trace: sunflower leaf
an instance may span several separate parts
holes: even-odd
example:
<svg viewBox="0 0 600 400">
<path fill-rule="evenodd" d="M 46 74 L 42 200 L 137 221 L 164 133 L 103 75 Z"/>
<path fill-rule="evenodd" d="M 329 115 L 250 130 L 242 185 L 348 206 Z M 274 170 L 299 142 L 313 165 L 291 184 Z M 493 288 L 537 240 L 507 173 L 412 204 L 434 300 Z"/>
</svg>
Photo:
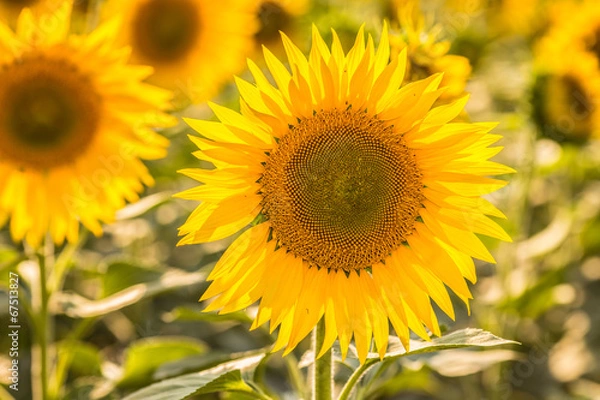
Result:
<svg viewBox="0 0 600 400">
<path fill-rule="evenodd" d="M 397 337 L 390 337 L 389 350 L 381 360 L 377 353 L 369 353 L 366 362 L 356 369 L 343 388 L 338 400 L 344 400 L 348 399 L 366 373 L 374 366 L 381 362 L 389 362 L 394 361 L 403 357 L 412 356 L 422 357 L 423 354 L 449 349 L 453 349 L 471 347 L 490 347 L 511 344 L 521 344 L 517 342 L 501 338 L 481 329 L 467 328 L 436 338 L 429 342 L 415 341 L 410 341 L 411 351 L 406 351 Z"/>
<path fill-rule="evenodd" d="M 227 322 L 246 323 L 250 324 L 253 320 L 244 312 L 235 312 L 224 314 L 219 314 L 203 312 L 198 309 L 194 309 L 187 307 L 178 307 L 162 316 L 163 321 L 168 322 L 214 322 Z"/>
<path fill-rule="evenodd" d="M 190 273 L 175 269 L 172 269 L 165 272 L 160 279 L 151 282 L 136 284 L 109 296 L 99 300 L 89 300 L 75 293 L 71 293 L 59 292 L 54 295 L 51 307 L 53 312 L 59 314 L 65 314 L 74 318 L 86 318 L 100 316 L 116 311 L 133 304 L 143 299 L 155 296 L 167 291 L 203 283 L 207 275 L 203 272 L 196 272 Z"/>
<path fill-rule="evenodd" d="M 507 344 L 521 344 L 518 342 L 501 338 L 481 329 L 467 328 L 434 339 L 430 342 L 410 340 L 410 351 L 407 352 L 401 343 L 398 337 L 390 336 L 389 339 L 388 351 L 384 356 L 383 360 L 397 359 L 402 357 L 434 352 L 447 349 L 452 349 L 468 347 L 484 347 L 497 346 Z M 379 360 L 379 353 L 369 353 L 367 360 Z M 350 344 L 349 349 L 351 354 L 358 357 L 355 347 Z"/>
<path fill-rule="evenodd" d="M 188 374 L 174 378 L 165 380 L 147 387 L 135 392 L 123 399 L 126 400 L 181 400 L 193 395 L 197 395 L 220 392 L 231 392 L 252 394 L 254 391 L 242 378 L 242 371 L 256 367 L 265 356 L 265 353 L 261 353 L 222 364 L 210 369 L 196 373 Z"/>
<path fill-rule="evenodd" d="M 106 271 L 103 275 L 102 286 L 103 297 L 107 297 L 137 284 L 151 282 L 160 279 L 163 272 L 156 268 L 149 268 L 124 260 L 119 260 L 110 263 L 107 267 Z"/>
<path fill-rule="evenodd" d="M 205 353 L 207 347 L 201 342 L 183 337 L 152 337 L 150 338 L 142 339 L 134 343 L 127 349 L 123 374 L 116 386 L 122 387 L 137 388 L 153 382 L 152 375 L 161 365 L 188 357 Z"/>
<path fill-rule="evenodd" d="M 398 341 L 391 342 L 389 352 L 385 354 L 384 359 L 396 359 L 402 357 L 415 355 L 449 349 L 469 347 L 487 347 L 511 344 L 521 344 L 518 342 L 501 338 L 481 329 L 467 328 L 462 330 L 456 331 L 435 339 L 430 342 L 415 341 L 411 341 L 411 349 L 407 352 Z M 376 353 L 370 353 L 368 359 L 380 358 Z"/>
<path fill-rule="evenodd" d="M 216 351 L 212 351 L 201 354 L 191 356 L 171 362 L 164 363 L 157 369 L 153 375 L 153 379 L 157 381 L 182 375 L 187 373 L 203 371 L 229 362 L 257 355 L 268 353 L 269 348 L 259 349 L 237 353 L 227 353 Z"/>
<path fill-rule="evenodd" d="M 3 272 L 0 277 L 0 287 L 5 288 L 9 288 L 10 284 L 10 275 L 7 271 L 14 271 L 16 267 L 20 262 L 25 260 L 27 258 L 25 256 L 20 254 L 15 248 L 0 246 L 0 271 Z M 5 270 L 8 273 L 4 273 Z"/>
<path fill-rule="evenodd" d="M 59 362 L 64 363 L 69 370 L 69 374 L 72 374 L 77 377 L 80 376 L 101 376 L 102 374 L 101 370 L 102 358 L 98 349 L 94 346 L 88 343 L 74 340 L 66 340 L 57 344 L 58 356 Z"/>
</svg>

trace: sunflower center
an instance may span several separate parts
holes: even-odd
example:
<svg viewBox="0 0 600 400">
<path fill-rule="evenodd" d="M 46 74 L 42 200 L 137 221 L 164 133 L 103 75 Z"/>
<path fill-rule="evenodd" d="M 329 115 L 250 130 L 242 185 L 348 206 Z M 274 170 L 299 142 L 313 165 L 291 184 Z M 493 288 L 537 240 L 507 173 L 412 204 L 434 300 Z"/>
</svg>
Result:
<svg viewBox="0 0 600 400">
<path fill-rule="evenodd" d="M 284 136 L 266 164 L 262 181 L 263 209 L 272 226 L 274 237 L 291 252 L 312 264 L 323 268 L 362 269 L 384 260 L 388 254 L 406 241 L 406 237 L 412 232 L 421 204 L 421 176 L 411 153 L 400 136 L 394 134 L 393 128 L 363 112 L 343 111 L 334 110 L 317 114 L 294 127 Z"/>
<path fill-rule="evenodd" d="M 3 67 L 0 71 L 0 103 L 4 105 L 0 111 L 0 139 L 3 145 L 0 151 L 0 158 L 6 158 L 23 165 L 39 168 L 47 168 L 72 161 L 77 156 L 86 149 L 95 134 L 99 121 L 100 99 L 86 76 L 81 73 L 77 67 L 67 60 L 49 58 L 42 55 L 33 55 Z"/>
<path fill-rule="evenodd" d="M 197 6 L 192 1 L 186 0 L 150 0 L 141 6 L 134 20 L 134 41 L 140 53 L 148 59 L 157 62 L 169 62 L 184 56 L 193 48 L 196 41 L 199 27 L 199 22 Z"/>
<path fill-rule="evenodd" d="M 258 43 L 266 43 L 270 41 L 279 39 L 279 30 L 284 31 L 291 21 L 290 15 L 278 4 L 276 2 L 266 1 L 261 4 L 258 15 L 260 22 L 260 30 L 255 34 L 255 38 Z"/>
<path fill-rule="evenodd" d="M 567 92 L 567 98 L 569 101 L 570 109 L 576 118 L 581 120 L 587 118 L 591 114 L 592 106 L 591 102 L 584 89 L 574 77 L 568 76 L 563 78 L 563 83 Z"/>
</svg>

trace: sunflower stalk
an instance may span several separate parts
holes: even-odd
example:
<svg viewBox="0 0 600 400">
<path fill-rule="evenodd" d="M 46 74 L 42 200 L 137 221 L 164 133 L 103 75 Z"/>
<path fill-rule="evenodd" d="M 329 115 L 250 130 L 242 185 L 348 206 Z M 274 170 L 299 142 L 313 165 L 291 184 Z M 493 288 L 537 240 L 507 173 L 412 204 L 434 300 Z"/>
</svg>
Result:
<svg viewBox="0 0 600 400">
<path fill-rule="evenodd" d="M 54 399 L 59 398 L 61 390 L 66 380 L 68 370 L 74 360 L 74 354 L 68 352 L 60 357 L 58 357 L 52 378 L 48 388 L 48 392 L 49 398 Z M 65 343 L 67 344 L 66 348 L 70 348 L 77 343 L 78 340 L 85 335 L 98 319 L 94 317 L 80 320 L 78 322 L 65 339 Z"/>
<path fill-rule="evenodd" d="M 332 348 L 330 347 L 321 357 L 317 358 L 318 353 L 323 344 L 325 336 L 325 324 L 324 319 L 321 319 L 313 331 L 312 344 L 312 348 L 315 358 L 312 370 L 312 389 L 311 400 L 332 400 L 333 396 L 333 365 Z"/>
<path fill-rule="evenodd" d="M 32 363 L 32 392 L 35 399 L 40 399 L 44 400 L 48 399 L 49 354 L 49 347 L 51 340 L 50 334 L 51 330 L 51 322 L 49 319 L 48 307 L 50 295 L 47 276 L 48 270 L 47 259 L 47 255 L 51 249 L 47 246 L 42 246 L 42 250 L 37 253 L 39 271 L 38 284 L 38 290 L 39 300 L 36 308 L 34 307 L 33 312 L 37 335 L 37 343 L 35 351 L 33 353 L 34 359 Z M 39 357 L 37 362 L 34 360 Z"/>
</svg>

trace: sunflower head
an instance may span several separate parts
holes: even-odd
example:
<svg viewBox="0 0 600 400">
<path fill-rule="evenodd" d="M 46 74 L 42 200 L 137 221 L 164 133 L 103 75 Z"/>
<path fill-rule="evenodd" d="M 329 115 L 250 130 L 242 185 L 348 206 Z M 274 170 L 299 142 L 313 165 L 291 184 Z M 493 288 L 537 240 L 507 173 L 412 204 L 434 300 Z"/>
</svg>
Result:
<svg viewBox="0 0 600 400">
<path fill-rule="evenodd" d="M 593 66 L 583 60 L 574 58 L 570 70 L 551 74 L 542 74 L 537 77 L 533 92 L 534 115 L 543 135 L 561 142 L 563 141 L 583 143 L 591 137 L 600 135 L 600 113 L 597 109 L 597 105 L 600 100 L 600 76 Z"/>
<path fill-rule="evenodd" d="M 168 142 L 151 129 L 172 124 L 172 119 L 161 111 L 169 106 L 170 93 L 141 82 L 151 74 L 151 68 L 127 65 L 127 49 L 115 47 L 114 42 L 117 26 L 113 23 L 101 27 L 86 37 L 69 35 L 70 2 L 63 2 L 50 14 L 24 9 L 19 18 L 16 34 L 2 24 L 0 68 L 0 100 L 4 106 L 0 111 L 0 179 L 0 220 L 10 218 L 11 234 L 16 241 L 24 238 L 32 245 L 37 245 L 48 232 L 57 243 L 76 240 L 80 222 L 97 235 L 101 233 L 101 222 L 112 221 L 116 209 L 123 207 L 126 201 L 135 201 L 144 184 L 152 184 L 152 178 L 139 159 L 164 157 Z"/>
<path fill-rule="evenodd" d="M 538 42 L 535 48 L 535 67 L 538 77 L 535 88 L 534 111 L 544 134 L 559 140 L 580 141 L 593 137 L 600 137 L 600 111 L 597 106 L 600 99 L 600 9 L 594 1 L 586 1 L 581 4 L 570 2 L 557 3 L 550 9 L 551 23 L 546 34 Z M 562 18 L 567 14 L 571 18 Z"/>
<path fill-rule="evenodd" d="M 253 36 L 259 27 L 254 12 L 256 2 L 249 0 L 133 0 L 125 2 L 118 0 L 109 0 L 105 9 L 107 17 L 118 13 L 123 16 L 123 22 L 119 37 L 122 43 L 131 46 L 133 60 L 155 68 L 155 73 L 150 79 L 151 83 L 176 91 L 181 102 L 188 100 L 196 102 L 208 99 L 215 95 L 224 83 L 243 68 L 245 57 L 250 54 L 253 48 Z"/>
<path fill-rule="evenodd" d="M 351 51 L 345 53 L 335 30 L 330 48 L 314 27 L 310 54 L 306 58 L 286 35 L 282 35 L 289 69 L 266 48 L 263 54 L 272 79 L 268 79 L 252 60 L 248 65 L 256 83 L 238 80 L 241 113 L 210 104 L 220 122 L 186 120 L 201 136 L 189 136 L 199 149 L 194 155 L 214 166 L 210 169 L 188 169 L 181 172 L 204 184 L 179 194 L 183 198 L 202 202 L 180 229 L 181 244 L 211 242 L 242 232 L 221 258 L 208 278 L 212 283 L 201 299 L 215 298 L 206 309 L 227 312 L 243 309 L 259 302 L 253 328 L 269 321 L 271 331 L 280 328 L 274 350 L 285 348 L 289 353 L 323 317 L 327 329 L 321 354 L 338 338 L 344 358 L 353 337 L 361 360 L 365 361 L 373 337 L 379 354 L 386 352 L 390 322 L 407 348 L 409 329 L 426 339 L 440 331 L 431 300 L 453 318 L 454 312 L 446 286 L 468 304 L 471 295 L 465 280 L 476 281 L 472 256 L 492 263 L 493 259 L 476 234 L 510 240 L 503 229 L 487 215 L 502 217 L 502 213 L 480 196 L 505 186 L 504 181 L 484 177 L 512 172 L 510 168 L 487 160 L 501 149 L 489 146 L 500 138 L 488 133 L 494 125 L 451 122 L 463 110 L 467 96 L 445 106 L 433 107 L 444 91 L 440 73 L 405 85 L 407 54 L 406 48 L 390 61 L 390 45 L 386 26 L 378 46 L 360 30 Z"/>
</svg>

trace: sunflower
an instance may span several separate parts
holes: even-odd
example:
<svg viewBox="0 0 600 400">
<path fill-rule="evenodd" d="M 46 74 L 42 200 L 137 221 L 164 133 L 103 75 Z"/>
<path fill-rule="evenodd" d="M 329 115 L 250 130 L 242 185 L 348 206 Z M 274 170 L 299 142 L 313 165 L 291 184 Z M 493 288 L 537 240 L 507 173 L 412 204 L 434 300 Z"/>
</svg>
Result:
<svg viewBox="0 0 600 400">
<path fill-rule="evenodd" d="M 448 102 L 456 99 L 465 94 L 466 83 L 471 73 L 471 67 L 468 59 L 463 56 L 448 54 L 452 42 L 439 40 L 441 26 L 435 26 L 429 29 L 425 25 L 425 19 L 420 9 L 419 1 L 400 1 L 397 9 L 400 26 L 392 31 L 390 40 L 392 48 L 392 58 L 406 48 L 408 57 L 406 80 L 408 83 L 423 79 L 436 73 L 444 72 L 441 85 L 447 88 L 441 96 L 440 100 Z"/>
<path fill-rule="evenodd" d="M 86 37 L 68 35 L 71 2 L 62 2 L 52 14 L 35 14 L 27 8 L 19 16 L 17 34 L 1 23 L 0 58 L 0 144 L 0 224 L 10 218 L 10 231 L 15 241 L 25 239 L 35 247 L 49 231 L 56 243 L 77 240 L 79 221 L 96 235 L 102 234 L 101 223 L 112 221 L 116 210 L 124 206 L 126 201 L 136 201 L 144 185 L 154 182 L 140 159 L 160 158 L 166 154 L 167 140 L 153 131 L 152 127 L 171 124 L 171 117 L 159 111 L 169 105 L 170 93 L 140 82 L 152 73 L 149 67 L 127 65 L 128 50 L 113 46 L 117 26 L 113 23 L 101 27 Z"/>
<path fill-rule="evenodd" d="M 199 149 L 194 155 L 212 164 L 214 169 L 188 169 L 180 172 L 204 184 L 181 193 L 178 197 L 202 201 L 180 230 L 181 244 L 211 242 L 243 231 L 221 257 L 208 279 L 212 282 L 200 300 L 216 297 L 205 310 L 236 311 L 261 301 L 252 329 L 270 320 L 270 331 L 280 328 L 274 350 L 291 351 L 323 317 L 327 331 L 321 354 L 338 338 L 344 358 L 353 336 L 361 362 L 366 358 L 372 337 L 381 356 L 387 349 L 389 320 L 408 349 L 409 329 L 425 339 L 441 333 L 430 299 L 453 318 L 455 313 L 445 284 L 467 303 L 472 296 L 464 279 L 477 280 L 472 256 L 491 263 L 495 261 L 476 234 L 510 240 L 500 226 L 486 215 L 503 217 L 502 213 L 480 196 L 505 186 L 505 181 L 484 177 L 512 172 L 511 168 L 486 160 L 500 151 L 499 147 L 488 148 L 501 137 L 489 133 L 494 123 L 449 123 L 463 110 L 467 96 L 449 105 L 431 108 L 445 90 L 439 88 L 443 76 L 439 74 L 401 87 L 406 69 L 406 50 L 389 63 L 390 50 L 388 34 L 385 26 L 377 50 L 361 29 L 352 48 L 346 55 L 334 30 L 331 50 L 314 27 L 310 55 L 307 59 L 287 37 L 282 34 L 291 72 L 266 48 L 264 56 L 276 87 L 251 60 L 248 64 L 256 84 L 236 79 L 241 96 L 241 114 L 212 103 L 211 107 L 221 122 L 186 120 L 202 137 L 190 136 Z"/>
<path fill-rule="evenodd" d="M 546 34 L 541 40 L 541 52 L 552 65 L 559 65 L 562 59 L 551 60 L 552 57 L 563 53 L 568 49 L 575 52 L 584 52 L 598 59 L 600 58 L 600 5 L 594 0 L 580 1 L 570 1 L 558 2 L 549 8 L 549 14 L 550 24 Z M 570 18 L 565 18 L 566 14 Z"/>
<path fill-rule="evenodd" d="M 254 14 L 255 2 L 250 0 L 132 0 L 128 1 L 112 0 L 107 3 L 105 15 L 122 14 L 124 21 L 120 35 L 124 43 L 131 46 L 133 60 L 140 63 L 153 66 L 156 72 L 148 81 L 190 97 L 192 101 L 200 101 L 208 99 L 215 95 L 223 83 L 230 79 L 232 75 L 243 69 L 246 56 L 253 51 L 253 36 L 259 27 Z"/>
<path fill-rule="evenodd" d="M 563 67 L 555 70 L 551 73 L 541 73 L 537 78 L 534 93 L 534 110 L 536 119 L 542 129 L 542 133 L 548 137 L 562 141 L 581 142 L 593 137 L 600 137 L 600 113 L 597 109 L 600 99 L 600 74 L 594 61 L 580 53 L 575 53 L 564 60 Z"/>
<path fill-rule="evenodd" d="M 557 134 L 562 138 L 580 140 L 591 136 L 600 137 L 600 111 L 597 106 L 600 99 L 600 8 L 595 1 L 586 1 L 582 3 L 569 2 L 557 4 L 550 9 L 551 23 L 546 35 L 540 39 L 535 49 L 535 64 L 538 77 L 536 88 L 538 93 L 536 107 L 538 117 L 546 133 Z M 569 14 L 569 18 L 562 17 Z"/>
</svg>

